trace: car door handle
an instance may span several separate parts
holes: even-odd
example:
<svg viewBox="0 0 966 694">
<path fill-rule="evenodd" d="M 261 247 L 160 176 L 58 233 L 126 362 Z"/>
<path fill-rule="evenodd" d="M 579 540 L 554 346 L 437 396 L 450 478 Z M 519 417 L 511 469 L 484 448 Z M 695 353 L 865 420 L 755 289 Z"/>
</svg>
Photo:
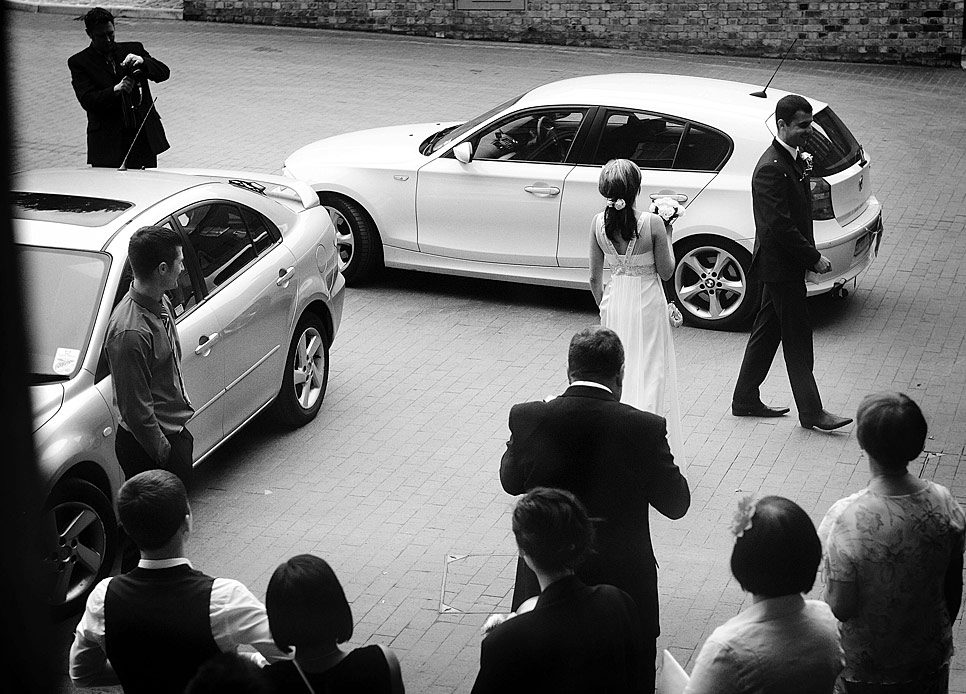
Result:
<svg viewBox="0 0 966 694">
<path fill-rule="evenodd" d="M 215 342 L 217 342 L 220 338 L 220 334 L 216 332 L 210 335 L 202 335 L 199 339 L 198 347 L 196 347 L 194 351 L 196 355 L 203 356 L 207 356 Z"/>
<path fill-rule="evenodd" d="M 653 201 L 665 197 L 670 198 L 680 203 L 686 202 L 689 198 L 687 194 L 679 194 L 671 192 L 658 192 L 649 194 L 649 198 Z"/>
<path fill-rule="evenodd" d="M 295 267 L 291 265 L 288 269 L 279 269 L 279 276 L 276 282 L 276 286 L 281 287 L 286 284 L 291 280 L 295 273 Z"/>
<path fill-rule="evenodd" d="M 524 189 L 527 192 L 537 196 L 546 197 L 554 196 L 560 193 L 560 189 L 558 187 L 550 186 L 525 186 Z"/>
</svg>

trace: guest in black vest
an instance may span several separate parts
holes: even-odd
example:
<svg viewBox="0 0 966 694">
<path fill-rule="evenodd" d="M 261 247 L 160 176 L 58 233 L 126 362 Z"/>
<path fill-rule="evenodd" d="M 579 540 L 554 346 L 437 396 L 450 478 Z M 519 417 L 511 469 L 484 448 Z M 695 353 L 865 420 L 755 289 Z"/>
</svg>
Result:
<svg viewBox="0 0 966 694">
<path fill-rule="evenodd" d="M 70 651 L 70 676 L 75 685 L 88 687 L 120 684 L 126 694 L 180 694 L 202 664 L 213 656 L 248 644 L 259 652 L 244 655 L 262 666 L 268 661 L 286 658 L 273 642 L 264 606 L 242 583 L 229 579 L 212 578 L 194 569 L 183 551 L 193 523 L 184 485 L 175 474 L 158 468 L 134 476 L 119 489 L 117 507 L 121 524 L 140 549 L 141 561 L 130 573 L 101 581 L 90 594 Z"/>
<path fill-rule="evenodd" d="M 573 572 L 582 559 L 592 552 L 595 530 L 582 504 L 567 490 L 537 487 L 524 495 L 514 508 L 512 526 L 521 557 L 536 574 L 541 591 L 534 608 L 493 627 L 482 643 L 480 668 L 472 694 L 536 694 L 547 691 L 556 694 L 586 694 L 592 692 L 612 694 L 637 694 L 653 690 L 653 664 L 647 661 L 635 601 L 626 593 L 610 585 L 586 586 Z"/>
</svg>

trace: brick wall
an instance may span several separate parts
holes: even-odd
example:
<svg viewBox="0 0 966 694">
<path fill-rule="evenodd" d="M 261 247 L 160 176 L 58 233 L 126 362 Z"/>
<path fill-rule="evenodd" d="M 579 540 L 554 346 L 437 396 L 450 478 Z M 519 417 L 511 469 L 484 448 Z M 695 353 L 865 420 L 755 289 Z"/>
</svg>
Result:
<svg viewBox="0 0 966 694">
<path fill-rule="evenodd" d="M 313 2 L 302 0 L 184 0 L 184 18 L 192 20 L 267 24 L 381 32 L 434 37 L 602 47 L 633 48 L 753 56 L 778 56 L 798 37 L 790 57 L 801 59 L 863 61 L 936 65 L 959 65 L 964 53 L 964 0 L 934 2 L 885 0 L 877 2 L 827 1 L 727 1 L 679 0 L 675 2 L 590 2 L 575 0 L 526 0 L 524 10 L 490 9 L 456 9 L 474 0 L 333 0 Z"/>
</svg>

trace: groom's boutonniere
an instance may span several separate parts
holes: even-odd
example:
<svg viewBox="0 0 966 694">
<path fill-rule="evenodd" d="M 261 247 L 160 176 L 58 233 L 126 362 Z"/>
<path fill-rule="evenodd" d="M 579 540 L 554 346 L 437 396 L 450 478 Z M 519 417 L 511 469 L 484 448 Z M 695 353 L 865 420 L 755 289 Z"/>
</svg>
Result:
<svg viewBox="0 0 966 694">
<path fill-rule="evenodd" d="M 809 177 L 812 171 L 813 167 L 813 155 L 810 153 L 805 151 L 801 151 L 799 156 L 802 161 L 804 170 L 804 176 Z"/>
</svg>

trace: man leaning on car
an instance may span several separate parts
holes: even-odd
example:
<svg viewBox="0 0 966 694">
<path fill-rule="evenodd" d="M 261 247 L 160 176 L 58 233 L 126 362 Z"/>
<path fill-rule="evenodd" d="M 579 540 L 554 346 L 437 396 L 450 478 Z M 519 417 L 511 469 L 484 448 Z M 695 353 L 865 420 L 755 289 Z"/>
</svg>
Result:
<svg viewBox="0 0 966 694">
<path fill-rule="evenodd" d="M 128 256 L 134 276 L 129 290 L 111 314 L 105 349 L 113 381 L 114 398 L 119 417 L 115 446 L 117 457 L 126 479 L 148 469 L 161 468 L 175 473 L 189 490 L 192 467 L 193 439 L 185 426 L 194 412 L 186 393 L 181 366 L 181 348 L 175 324 L 173 307 L 165 292 L 177 287 L 183 264 L 182 239 L 174 230 L 162 227 L 146 226 L 135 232 L 129 241 Z"/>
</svg>

